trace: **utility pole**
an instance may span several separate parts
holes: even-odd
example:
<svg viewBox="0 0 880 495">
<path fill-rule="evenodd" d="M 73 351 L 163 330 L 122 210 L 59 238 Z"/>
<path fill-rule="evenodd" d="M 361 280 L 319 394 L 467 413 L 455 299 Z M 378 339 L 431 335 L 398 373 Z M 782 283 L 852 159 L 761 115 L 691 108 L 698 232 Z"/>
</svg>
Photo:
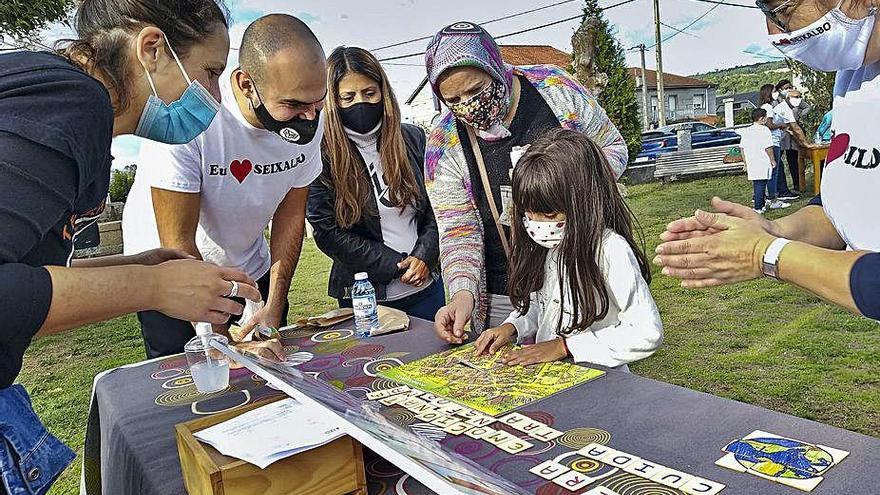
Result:
<svg viewBox="0 0 880 495">
<path fill-rule="evenodd" d="M 643 109 L 643 130 L 647 131 L 649 128 L 650 119 L 648 113 L 650 109 L 649 104 L 647 84 L 645 55 L 646 47 L 643 43 L 638 46 L 641 56 L 641 73 Z"/>
<path fill-rule="evenodd" d="M 663 81 L 662 52 L 662 48 L 659 0 L 654 0 L 655 34 L 656 64 L 658 111 L 658 122 L 661 127 L 666 125 L 665 102 L 665 97 Z"/>
</svg>

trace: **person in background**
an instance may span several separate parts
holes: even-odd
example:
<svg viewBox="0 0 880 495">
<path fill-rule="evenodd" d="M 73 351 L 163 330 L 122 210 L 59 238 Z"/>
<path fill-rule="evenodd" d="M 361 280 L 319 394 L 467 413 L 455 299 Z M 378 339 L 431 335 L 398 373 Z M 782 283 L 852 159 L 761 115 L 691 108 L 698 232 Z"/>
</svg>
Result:
<svg viewBox="0 0 880 495">
<path fill-rule="evenodd" d="M 75 236 L 98 219 L 108 192 L 112 159 L 110 151 L 112 137 L 131 133 L 157 142 L 176 143 L 192 140 L 209 126 L 219 107 L 218 75 L 224 70 L 229 49 L 228 24 L 223 8 L 212 0 L 80 0 L 73 25 L 78 39 L 65 41 L 55 53 L 23 51 L 0 54 L 0 250 L 0 308 L 6 316 L 0 324 L 0 494 L 45 494 L 75 454 L 47 431 L 33 410 L 27 391 L 15 381 L 21 369 L 23 357 L 33 338 L 148 309 L 190 320 L 218 322 L 243 311 L 242 305 L 225 297 L 233 292 L 252 301 L 261 300 L 253 280 L 241 271 L 191 259 L 182 251 L 170 249 L 84 260 L 72 260 Z"/>
<path fill-rule="evenodd" d="M 434 93 L 450 110 L 429 135 L 426 153 L 426 187 L 437 217 L 440 239 L 440 257 L 450 302 L 437 313 L 434 329 L 442 336 L 453 335 L 456 340 L 464 339 L 464 326 L 469 323 L 479 332 L 485 328 L 500 325 L 513 309 L 508 294 L 508 226 L 503 224 L 509 204 L 501 195 L 510 189 L 511 170 L 520 151 L 550 129 L 563 127 L 584 133 L 600 146 L 612 171 L 608 176 L 613 181 L 623 173 L 627 163 L 626 143 L 597 101 L 570 75 L 558 67 L 544 65 L 513 67 L 505 63 L 494 39 L 477 24 L 460 22 L 442 29 L 431 41 L 426 53 L 426 69 Z"/>
<path fill-rule="evenodd" d="M 135 251 L 157 247 L 176 248 L 200 259 L 242 270 L 256 280 L 266 305 L 241 324 L 245 334 L 255 327 L 277 329 L 286 324 L 289 288 L 299 260 L 305 228 L 305 211 L 309 185 L 320 172 L 321 110 L 326 92 L 326 67 L 324 53 L 316 37 L 303 21 L 285 14 L 271 14 L 253 21 L 244 32 L 239 67 L 221 77 L 219 85 L 224 104 L 206 132 L 185 145 L 145 144 L 140 161 L 150 167 L 150 173 L 138 174 L 124 212 L 123 225 L 125 249 Z M 183 352 L 184 344 L 196 334 L 190 321 L 171 318 L 153 310 L 138 313 L 148 358 Z M 239 344 L 266 358 L 283 359 L 283 350 L 277 341 Z M 235 317 L 214 329 L 224 334 Z M 263 235 L 271 220 L 270 242 Z"/>
<path fill-rule="evenodd" d="M 776 117 L 777 98 L 774 86 L 771 84 L 765 84 L 760 88 L 759 97 L 760 108 L 764 110 L 766 114 L 765 124 L 771 131 L 772 141 L 774 149 L 774 163 L 781 164 L 781 137 L 787 126 L 783 122 L 777 123 Z M 780 167 L 772 167 L 770 176 L 767 182 L 767 194 L 769 201 L 766 208 L 773 209 L 783 209 L 792 206 L 779 198 L 778 187 L 778 177 Z"/>
<path fill-rule="evenodd" d="M 833 108 L 825 112 L 814 136 L 814 142 L 818 144 L 826 144 L 831 142 L 833 135 L 832 125 L 833 119 Z"/>
<path fill-rule="evenodd" d="M 402 123 L 399 106 L 387 76 L 378 60 L 366 50 L 354 47 L 338 47 L 329 57 L 327 108 L 323 149 L 324 163 L 323 173 L 312 185 L 309 196 L 308 216 L 317 246 L 333 260 L 327 293 L 339 301 L 340 307 L 352 307 L 351 290 L 356 272 L 367 272 L 381 304 L 404 311 L 412 316 L 431 321 L 445 302 L 444 288 L 439 273 L 439 245 L 436 220 L 425 189 L 423 172 L 426 135 L 419 127 Z"/>
<path fill-rule="evenodd" d="M 515 309 L 501 326 L 482 332 L 475 344 L 475 352 L 493 354 L 515 339 L 519 344 L 534 337 L 536 344 L 505 352 L 500 361 L 509 365 L 528 365 L 571 358 L 576 362 L 591 363 L 628 370 L 628 363 L 648 357 L 658 349 L 663 339 L 662 321 L 648 286 L 651 276 L 647 258 L 635 240 L 632 214 L 616 186 L 613 174 L 601 149 L 585 135 L 572 130 L 555 129 L 536 141 L 519 161 L 513 175 L 513 239 L 510 261 L 510 293 Z"/>
<path fill-rule="evenodd" d="M 880 208 L 880 115 L 880 22 L 876 22 L 877 11 L 874 0 L 857 0 L 841 3 L 837 0 L 793 3 L 782 0 L 759 0 L 758 5 L 765 14 L 769 41 L 786 55 L 818 71 L 836 72 L 834 91 L 834 133 L 821 183 L 821 194 L 799 211 L 773 221 L 767 220 L 748 207 L 716 198 L 711 199 L 715 213 L 699 211 L 693 216 L 669 223 L 654 261 L 663 267 L 663 274 L 681 279 L 683 287 L 696 288 L 736 283 L 764 276 L 797 286 L 830 303 L 871 319 L 880 320 L 880 218 L 875 214 Z M 810 35 L 819 29 L 823 36 Z"/>
<path fill-rule="evenodd" d="M 753 124 L 737 131 L 741 138 L 740 145 L 743 151 L 748 179 L 753 183 L 753 203 L 755 211 L 762 215 L 766 210 L 765 205 L 765 194 L 768 181 L 772 174 L 772 169 L 777 166 L 771 132 L 766 125 L 767 117 L 766 110 L 762 108 L 755 108 L 751 113 Z"/>
<path fill-rule="evenodd" d="M 789 189 L 786 181 L 784 168 L 780 170 L 778 175 L 780 196 L 784 199 L 790 198 L 795 199 L 799 193 L 805 189 L 805 185 L 799 183 L 799 159 L 800 147 L 797 140 L 793 136 L 791 132 L 787 132 L 782 135 L 781 146 L 782 154 L 785 158 L 792 180 L 792 187 L 794 192 Z M 798 125 L 814 108 L 801 95 L 788 99 L 790 93 L 796 90 L 789 80 L 783 79 L 777 83 L 776 88 L 779 94 L 778 103 L 790 101 L 793 115 Z"/>
</svg>

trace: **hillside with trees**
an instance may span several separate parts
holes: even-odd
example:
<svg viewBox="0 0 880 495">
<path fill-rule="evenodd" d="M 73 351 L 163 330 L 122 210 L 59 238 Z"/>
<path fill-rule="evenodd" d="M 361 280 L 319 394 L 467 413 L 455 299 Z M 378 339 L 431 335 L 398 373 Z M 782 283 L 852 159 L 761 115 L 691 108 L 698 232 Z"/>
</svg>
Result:
<svg viewBox="0 0 880 495">
<path fill-rule="evenodd" d="M 764 84 L 777 82 L 781 79 L 792 79 L 792 71 L 784 61 L 775 61 L 741 66 L 693 75 L 691 77 L 708 81 L 718 85 L 715 93 L 719 96 L 756 91 Z"/>
</svg>

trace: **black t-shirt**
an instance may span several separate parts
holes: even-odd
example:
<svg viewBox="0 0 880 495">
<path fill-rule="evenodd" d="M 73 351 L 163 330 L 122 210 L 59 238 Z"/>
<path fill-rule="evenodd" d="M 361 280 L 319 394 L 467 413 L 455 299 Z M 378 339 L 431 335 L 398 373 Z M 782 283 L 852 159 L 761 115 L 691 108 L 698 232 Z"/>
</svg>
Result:
<svg viewBox="0 0 880 495">
<path fill-rule="evenodd" d="M 536 88 L 524 77 L 518 75 L 521 88 L 519 104 L 514 118 L 509 128 L 512 136 L 499 141 L 488 141 L 478 138 L 479 146 L 485 163 L 487 174 L 498 211 L 502 213 L 502 208 L 500 186 L 511 186 L 510 170 L 513 166 L 509 155 L 514 146 L 524 146 L 532 143 L 548 130 L 561 127 L 558 119 Z M 507 260 L 488 201 L 468 136 L 464 127 L 459 125 L 458 132 L 468 164 L 474 197 L 483 223 L 485 263 L 488 292 L 493 294 L 508 295 Z M 509 236 L 509 229 L 505 226 L 505 230 Z"/>
<path fill-rule="evenodd" d="M 111 158 L 110 151 L 114 117 L 109 95 L 102 84 L 60 57 L 49 53 L 16 52 L 0 55 L 0 227 L 0 313 L 4 316 L 0 323 L 0 389 L 9 386 L 20 371 L 24 352 L 45 320 L 52 297 L 51 280 L 43 265 L 68 265 L 72 253 L 74 236 L 102 211 L 109 185 Z"/>
</svg>

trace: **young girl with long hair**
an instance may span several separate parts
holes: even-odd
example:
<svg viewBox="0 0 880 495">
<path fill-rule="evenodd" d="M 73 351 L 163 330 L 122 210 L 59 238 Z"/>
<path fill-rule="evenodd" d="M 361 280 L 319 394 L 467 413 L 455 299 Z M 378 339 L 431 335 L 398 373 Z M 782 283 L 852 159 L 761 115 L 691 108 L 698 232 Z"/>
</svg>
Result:
<svg viewBox="0 0 880 495">
<path fill-rule="evenodd" d="M 366 50 L 354 47 L 339 47 L 328 57 L 328 96 L 325 106 L 324 171 L 312 185 L 309 193 L 308 216 L 318 248 L 334 260 L 327 291 L 343 307 L 351 307 L 351 288 L 356 272 L 367 272 L 381 303 L 430 321 L 445 301 L 443 285 L 439 273 L 439 243 L 436 221 L 425 190 L 423 173 L 426 138 L 424 131 L 410 124 L 402 124 L 399 107 L 389 81 L 378 60 Z"/>
<path fill-rule="evenodd" d="M 501 360 L 510 365 L 526 365 L 574 357 L 575 361 L 617 367 L 649 356 L 661 345 L 663 333 L 659 313 L 648 287 L 651 277 L 646 256 L 635 240 L 632 214 L 616 187 L 612 171 L 599 147 L 585 135 L 574 131 L 560 129 L 551 131 L 534 143 L 515 166 L 513 176 L 513 214 L 512 249 L 510 260 L 510 297 L 516 309 L 501 326 L 487 330 L 476 341 L 477 354 L 494 353 L 515 340 L 520 343 L 534 338 L 536 343 L 508 353 Z"/>
</svg>

